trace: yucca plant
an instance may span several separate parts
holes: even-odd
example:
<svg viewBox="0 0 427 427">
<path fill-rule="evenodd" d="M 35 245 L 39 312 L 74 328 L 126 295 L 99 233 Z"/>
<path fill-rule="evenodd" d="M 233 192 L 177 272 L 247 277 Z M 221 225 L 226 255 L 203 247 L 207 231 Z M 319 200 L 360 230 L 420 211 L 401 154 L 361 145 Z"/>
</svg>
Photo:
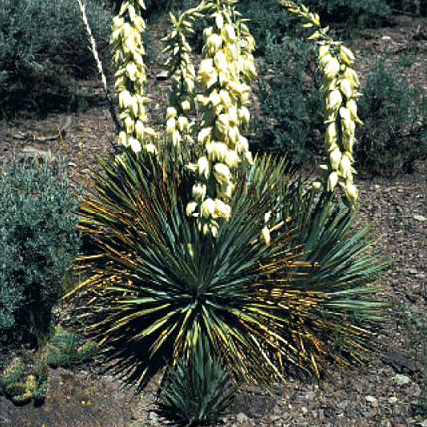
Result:
<svg viewBox="0 0 427 427">
<path fill-rule="evenodd" d="M 201 337 L 187 360 L 180 359 L 175 368 L 169 367 L 165 375 L 163 383 L 159 390 L 157 413 L 174 425 L 190 426 L 209 425 L 216 421 L 231 402 L 237 392 L 238 388 L 233 382 L 228 372 L 222 365 L 221 361 L 211 352 L 206 340 Z"/>
<path fill-rule="evenodd" d="M 94 191 L 81 207 L 81 228 L 92 237 L 97 251 L 81 259 L 81 267 L 89 277 L 74 293 L 87 302 L 76 319 L 84 322 L 86 333 L 97 341 L 113 372 L 142 388 L 150 378 L 166 366 L 174 365 L 181 357 L 188 358 L 200 336 L 206 337 L 214 353 L 223 360 L 226 367 L 235 380 L 247 379 L 268 385 L 271 381 L 281 379 L 284 372 L 304 372 L 319 375 L 329 356 L 345 363 L 371 349 L 373 335 L 368 322 L 377 318 L 381 303 L 364 300 L 360 296 L 374 292 L 375 288 L 367 286 L 378 274 L 382 267 L 371 255 L 358 256 L 370 243 L 365 231 L 351 232 L 352 213 L 326 193 L 318 197 L 314 191 L 305 191 L 303 182 L 294 179 L 285 161 L 271 157 L 256 159 L 251 169 L 241 169 L 237 187 L 231 203 L 234 214 L 221 228 L 217 238 L 204 234 L 185 214 L 186 190 L 192 183 L 192 175 L 172 161 L 161 163 L 151 154 L 126 150 L 120 158 L 103 164 L 104 173 L 96 176 Z M 269 246 L 260 237 L 268 211 L 272 223 Z M 342 336 L 342 354 L 333 355 L 333 338 L 338 334 Z"/>
<path fill-rule="evenodd" d="M 178 18 L 172 17 L 174 30 L 166 40 L 177 45 L 173 49 L 173 86 L 178 93 L 167 113 L 166 144 L 160 144 L 158 134 L 145 125 L 147 118 L 142 91 L 146 71 L 142 62 L 141 33 L 145 23 L 138 16 L 144 6 L 142 0 L 126 0 L 114 22 L 113 41 L 118 69 L 116 85 L 125 126 L 119 136 L 121 153 L 101 162 L 101 172 L 93 174 L 93 186 L 80 208 L 80 229 L 92 239 L 92 250 L 80 259 L 79 267 L 85 280 L 70 295 L 75 301 L 75 320 L 86 335 L 97 342 L 106 367 L 141 390 L 154 375 L 161 372 L 176 372 L 193 357 L 201 338 L 235 383 L 250 381 L 266 385 L 284 378 L 287 373 L 304 373 L 320 376 L 330 358 L 345 364 L 361 359 L 373 350 L 375 333 L 372 323 L 380 317 L 382 303 L 368 297 L 377 290 L 371 285 L 383 267 L 371 254 L 361 255 L 371 242 L 366 230 L 354 231 L 352 227 L 354 212 L 339 202 L 332 191 L 341 175 L 353 189 L 351 170 L 334 162 L 333 185 L 311 185 L 298 177 L 283 159 L 269 156 L 252 159 L 242 132 L 249 119 L 248 103 L 250 86 L 246 83 L 255 73 L 252 54 L 253 40 L 233 7 L 234 0 L 207 0 Z M 206 46 L 196 82 L 185 37 L 193 21 L 208 13 L 215 23 L 204 31 Z M 193 97 L 201 106 L 201 118 L 191 114 Z M 318 23 L 318 17 L 304 9 L 304 15 Z M 353 204 L 357 199 L 356 190 L 347 195 Z M 341 352 L 334 352 L 338 336 Z M 330 120 L 337 121 L 336 110 L 335 106 Z M 196 86 L 203 92 L 196 96 Z"/>
</svg>

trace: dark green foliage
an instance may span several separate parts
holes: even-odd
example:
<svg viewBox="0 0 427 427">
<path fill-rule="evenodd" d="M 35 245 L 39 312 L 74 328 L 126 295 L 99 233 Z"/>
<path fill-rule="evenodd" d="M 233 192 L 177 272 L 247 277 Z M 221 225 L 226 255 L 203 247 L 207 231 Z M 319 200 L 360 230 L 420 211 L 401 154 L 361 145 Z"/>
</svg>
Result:
<svg viewBox="0 0 427 427">
<path fill-rule="evenodd" d="M 317 55 L 315 45 L 304 40 L 286 38 L 279 45 L 271 40 L 267 42 L 266 53 L 259 73 L 261 77 L 258 94 L 261 118 L 257 123 L 257 137 L 253 144 L 252 148 L 259 151 L 279 151 L 286 154 L 293 163 L 300 166 L 306 163 L 313 163 L 314 157 L 322 153 L 323 143 L 323 121 L 322 102 L 319 77 L 317 71 Z"/>
<path fill-rule="evenodd" d="M 0 329 L 2 335 L 13 337 L 17 339 L 35 337 L 48 333 L 52 307 L 63 294 L 63 279 L 77 253 L 79 246 L 79 234 L 76 228 L 78 201 L 74 195 L 62 168 L 58 163 L 52 166 L 42 165 L 28 160 L 21 163 L 14 160 L 0 166 Z"/>
<path fill-rule="evenodd" d="M 212 354 L 206 341 L 200 340 L 198 344 L 194 349 L 187 360 L 181 358 L 178 362 L 176 367 L 170 367 L 166 373 L 159 390 L 158 413 L 174 425 L 189 426 L 209 425 L 217 421 L 221 414 L 231 402 L 239 388 L 232 381 L 229 374 L 217 357 Z"/>
<path fill-rule="evenodd" d="M 83 343 L 82 338 L 75 333 L 67 331 L 60 327 L 57 327 L 54 335 L 47 345 L 46 363 L 50 366 L 55 367 L 69 367 L 69 366 L 87 361 L 93 357 L 96 353 L 96 344 L 89 342 Z"/>
<path fill-rule="evenodd" d="M 248 25 L 253 36 L 256 42 L 256 49 L 255 53 L 263 56 L 266 52 L 268 40 L 277 43 L 281 43 L 284 37 L 290 34 L 294 35 L 301 32 L 299 26 L 293 25 L 293 19 L 280 4 L 280 2 L 276 0 L 252 1 L 254 0 L 239 0 L 238 6 L 238 10 L 242 13 L 243 17 L 249 19 Z"/>
<path fill-rule="evenodd" d="M 233 216 L 221 226 L 217 239 L 202 235 L 194 221 L 188 219 L 184 212 L 194 177 L 169 155 L 160 163 L 143 153 L 137 155 L 126 149 L 119 159 L 113 158 L 102 164 L 103 172 L 94 176 L 94 189 L 81 206 L 81 229 L 92 237 L 94 244 L 93 255 L 82 259 L 82 268 L 89 277 L 74 295 L 76 315 L 71 318 L 99 344 L 108 368 L 141 389 L 160 370 L 175 365 L 181 357 L 189 358 L 200 336 L 208 340 L 209 346 L 235 380 L 245 379 L 267 385 L 288 373 L 301 372 L 317 375 L 325 368 L 325 359 L 332 358 L 345 364 L 346 360 L 358 360 L 373 347 L 374 334 L 370 321 L 380 317 L 382 304 L 368 299 L 366 295 L 374 293 L 376 289 L 369 285 L 384 267 L 370 255 L 361 253 L 371 243 L 365 231 L 352 232 L 352 214 L 326 194 L 318 198 L 314 192 L 304 192 L 305 182 L 296 183 L 286 162 L 271 157 L 257 158 L 251 170 L 237 170 L 235 193 L 231 202 Z M 267 211 L 272 211 L 275 227 L 271 234 L 271 245 L 266 245 L 260 237 Z M 331 354 L 336 333 L 342 336 L 343 356 Z"/>
<path fill-rule="evenodd" d="M 359 114 L 364 123 L 357 133 L 358 142 L 355 146 L 356 169 L 362 169 L 370 176 L 380 176 L 393 177 L 399 174 L 413 172 L 414 161 L 427 158 L 427 109 L 422 110 L 422 101 L 419 91 L 411 86 L 393 69 L 384 66 L 381 61 L 368 76 L 366 84 L 363 89 L 363 95 L 359 101 Z"/>
<path fill-rule="evenodd" d="M 87 77 L 94 75 L 96 66 L 88 44 L 88 39 L 77 4 L 74 0 L 2 0 L 0 6 L 0 117 L 13 113 L 17 108 L 25 108 L 44 113 L 53 108 L 58 108 L 58 104 L 65 109 L 72 101 L 73 90 L 68 76 Z M 85 2 L 89 21 L 101 53 L 108 54 L 108 47 L 110 31 L 110 13 L 98 2 L 91 0 Z"/>
</svg>

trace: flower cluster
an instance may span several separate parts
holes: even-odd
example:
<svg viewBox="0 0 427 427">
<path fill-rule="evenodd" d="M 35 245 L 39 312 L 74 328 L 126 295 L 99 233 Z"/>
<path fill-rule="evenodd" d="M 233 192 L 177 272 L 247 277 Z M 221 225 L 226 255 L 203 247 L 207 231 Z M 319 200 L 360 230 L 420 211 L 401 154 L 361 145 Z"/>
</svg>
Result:
<svg viewBox="0 0 427 427">
<path fill-rule="evenodd" d="M 242 20 L 237 19 L 238 14 L 231 6 L 234 0 L 216 0 L 206 4 L 214 9 L 211 17 L 215 20 L 214 25 L 205 29 L 203 34 L 205 42 L 202 61 L 198 70 L 198 84 L 202 92 L 195 98 L 202 112 L 202 121 L 197 141 L 203 148 L 203 154 L 196 162 L 187 166 L 197 174 L 197 180 L 192 189 L 193 200 L 187 205 L 187 214 L 197 217 L 203 232 L 217 236 L 220 220 L 227 220 L 231 214 L 230 200 L 235 186 L 232 173 L 243 161 L 251 165 L 252 159 L 247 140 L 240 132 L 248 124 L 250 116 L 247 106 L 249 99 L 250 87 L 248 83 L 256 74 L 252 53 L 254 42 L 247 27 Z"/>
<path fill-rule="evenodd" d="M 354 54 L 340 42 L 334 41 L 327 33 L 327 28 L 320 28 L 319 15 L 309 12 L 308 8 L 303 5 L 299 6 L 292 2 L 285 1 L 281 4 L 292 13 L 307 21 L 303 26 L 307 28 L 316 27 L 316 31 L 308 39 L 318 40 L 319 52 L 319 66 L 323 76 L 321 89 L 325 96 L 324 106 L 325 110 L 325 146 L 329 159 L 329 165 L 321 165 L 320 168 L 325 172 L 327 190 L 333 191 L 337 184 L 343 189 L 349 202 L 354 205 L 358 198 L 358 191 L 353 182 L 353 174 L 357 172 L 353 167 L 354 160 L 353 155 L 353 146 L 355 142 L 355 133 L 356 123 L 362 124 L 357 114 L 356 98 L 360 95 L 357 91 L 359 87 L 359 80 L 355 71 L 350 67 L 354 61 Z M 321 186 L 320 182 L 316 182 L 312 185 L 317 188 Z"/>
<path fill-rule="evenodd" d="M 119 144 L 131 148 L 134 152 L 138 152 L 143 148 L 150 152 L 156 152 L 156 147 L 152 141 L 156 135 L 154 130 L 145 125 L 147 116 L 144 104 L 149 100 L 143 96 L 143 86 L 146 80 L 146 72 L 143 60 L 144 50 L 142 40 L 142 34 L 145 28 L 145 23 L 140 14 L 145 7 L 143 0 L 125 0 L 122 4 L 118 15 L 113 18 L 111 42 L 114 53 L 113 61 L 116 69 L 115 78 L 115 87 L 119 95 L 120 119 L 123 123 L 123 129 L 118 136 Z M 147 142 L 147 136 L 150 137 L 151 142 Z"/>
<path fill-rule="evenodd" d="M 170 52 L 171 56 L 167 60 L 166 65 L 169 69 L 169 75 L 173 76 L 166 117 L 167 122 L 166 127 L 166 133 L 170 138 L 174 147 L 179 148 L 182 142 L 186 144 L 195 142 L 191 136 L 194 124 L 189 117 L 191 112 L 195 111 L 194 97 L 195 99 L 195 82 L 196 78 L 195 69 L 190 57 L 191 52 L 191 48 L 186 39 L 186 35 L 194 32 L 192 25 L 195 19 L 202 17 L 202 13 L 208 7 L 203 1 L 198 7 L 189 9 L 183 13 L 177 18 L 172 14 L 170 15 L 173 31 L 163 40 L 168 44 L 163 52 Z"/>
</svg>

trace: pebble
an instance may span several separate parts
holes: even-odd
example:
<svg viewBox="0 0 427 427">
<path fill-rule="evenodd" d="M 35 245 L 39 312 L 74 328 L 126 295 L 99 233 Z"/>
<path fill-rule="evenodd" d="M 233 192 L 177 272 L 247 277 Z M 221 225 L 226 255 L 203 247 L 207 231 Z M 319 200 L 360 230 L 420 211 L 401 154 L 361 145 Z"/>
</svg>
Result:
<svg viewBox="0 0 427 427">
<path fill-rule="evenodd" d="M 398 374 L 393 377 L 393 382 L 399 386 L 407 385 L 411 383 L 411 379 L 407 376 L 402 374 Z"/>
<path fill-rule="evenodd" d="M 247 415 L 241 412 L 237 414 L 236 418 L 237 422 L 241 423 L 245 422 L 249 419 Z"/>
<path fill-rule="evenodd" d="M 150 422 L 152 422 L 156 423 L 158 420 L 158 416 L 155 412 L 151 411 L 150 411 L 148 415 L 148 418 Z"/>
<path fill-rule="evenodd" d="M 388 402 L 391 404 L 394 404 L 398 402 L 398 398 L 396 396 L 392 396 L 388 398 Z"/>
<path fill-rule="evenodd" d="M 156 75 L 156 79 L 159 80 L 167 80 L 168 78 L 168 71 L 162 70 L 164 71 L 162 71 L 158 74 Z"/>
<path fill-rule="evenodd" d="M 425 222 L 427 219 L 427 218 L 421 215 L 417 214 L 415 215 L 413 215 L 413 219 L 414 219 L 421 222 Z"/>
<path fill-rule="evenodd" d="M 301 408 L 301 412 L 304 414 L 307 414 L 308 413 L 308 409 L 304 406 Z"/>
<path fill-rule="evenodd" d="M 372 408 L 377 408 L 378 406 L 378 399 L 373 396 L 368 395 L 368 396 L 365 397 L 365 400 L 370 404 Z"/>
</svg>

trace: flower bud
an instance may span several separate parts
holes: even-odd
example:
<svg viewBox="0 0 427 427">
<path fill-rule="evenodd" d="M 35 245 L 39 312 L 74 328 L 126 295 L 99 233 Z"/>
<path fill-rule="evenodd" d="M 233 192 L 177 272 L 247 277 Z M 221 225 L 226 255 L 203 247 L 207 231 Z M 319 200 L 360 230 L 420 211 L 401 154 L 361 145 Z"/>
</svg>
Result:
<svg viewBox="0 0 427 427">
<path fill-rule="evenodd" d="M 189 202 L 186 207 L 186 215 L 188 216 L 192 215 L 195 211 L 198 205 L 196 202 Z"/>
<path fill-rule="evenodd" d="M 212 129 L 211 127 L 206 127 L 208 128 L 204 128 L 199 132 L 198 137 L 198 142 L 201 144 L 205 144 L 209 141 Z"/>
<path fill-rule="evenodd" d="M 325 136 L 325 141 L 327 145 L 330 145 L 336 142 L 338 134 L 336 122 L 335 121 L 333 122 L 328 124 L 326 129 Z"/>
<path fill-rule="evenodd" d="M 250 118 L 250 113 L 247 107 L 243 106 L 241 107 L 240 107 L 238 115 L 239 115 L 239 119 L 241 123 L 241 124 L 245 126 L 249 124 Z"/>
<path fill-rule="evenodd" d="M 124 121 L 125 126 L 126 130 L 127 133 L 130 134 L 134 131 L 134 122 L 132 118 L 128 116 L 127 116 Z"/>
<path fill-rule="evenodd" d="M 343 79 L 340 84 L 340 88 L 341 92 L 345 95 L 347 99 L 351 98 L 352 94 L 352 86 L 349 80 L 347 79 Z"/>
<path fill-rule="evenodd" d="M 191 109 L 191 105 L 189 101 L 187 100 L 186 100 L 181 103 L 181 107 L 184 112 L 189 111 Z"/>
<path fill-rule="evenodd" d="M 210 173 L 210 169 L 209 162 L 207 158 L 203 156 L 204 157 L 199 158 L 198 161 L 198 171 L 200 176 L 205 178 L 206 180 L 209 179 Z"/>
<path fill-rule="evenodd" d="M 215 212 L 215 208 L 216 206 L 214 200 L 210 199 L 212 198 L 208 198 L 201 204 L 200 213 L 201 211 L 201 216 L 207 218 L 211 217 Z"/>
<path fill-rule="evenodd" d="M 357 111 L 357 105 L 354 99 L 349 99 L 346 103 L 346 108 L 349 110 L 351 119 L 360 124 L 362 124 L 362 122 L 358 116 Z"/>
<path fill-rule="evenodd" d="M 167 120 L 166 131 L 166 132 L 168 135 L 172 135 L 175 130 L 175 126 L 176 122 L 174 118 L 172 117 Z"/>
<path fill-rule="evenodd" d="M 226 165 L 230 168 L 235 168 L 239 163 L 240 159 L 236 152 L 232 150 L 227 150 L 226 152 L 225 161 Z"/>
<path fill-rule="evenodd" d="M 231 179 L 231 174 L 229 169 L 228 166 L 222 163 L 216 163 L 214 167 L 214 173 L 216 180 L 220 183 L 226 183 L 230 181 Z"/>
<path fill-rule="evenodd" d="M 346 179 L 349 177 L 351 177 L 351 161 L 349 157 L 345 154 L 344 154 L 341 159 L 341 161 L 339 167 L 340 172 L 342 177 L 345 179 Z"/>
<path fill-rule="evenodd" d="M 132 137 L 130 138 L 129 139 L 129 144 L 132 150 L 136 153 L 137 153 L 141 151 L 141 146 L 140 142 L 136 139 Z"/>
<path fill-rule="evenodd" d="M 223 17 L 221 13 L 216 13 L 215 16 L 215 22 L 218 29 L 221 29 L 223 27 L 224 21 Z"/>
<path fill-rule="evenodd" d="M 169 119 L 175 117 L 177 114 L 177 110 L 173 107 L 168 107 L 167 109 L 166 118 Z"/>
<path fill-rule="evenodd" d="M 345 191 L 347 196 L 350 201 L 350 202 L 354 204 L 357 201 L 358 197 L 358 191 L 355 185 L 349 182 L 346 183 Z"/>
<path fill-rule="evenodd" d="M 346 47 L 342 45 L 340 46 L 340 50 L 339 52 L 340 58 L 345 64 L 349 66 L 353 63 L 355 59 L 354 55 L 351 51 L 351 50 Z"/>
<path fill-rule="evenodd" d="M 340 65 L 339 61 L 335 58 L 331 57 L 327 63 L 324 69 L 324 73 L 328 79 L 332 79 L 337 75 L 340 70 Z"/>
<path fill-rule="evenodd" d="M 129 91 L 125 90 L 119 93 L 119 105 L 122 110 L 125 109 L 129 108 L 132 102 L 132 97 Z"/>
<path fill-rule="evenodd" d="M 226 24 L 221 32 L 225 37 L 227 41 L 227 42 L 232 43 L 236 40 L 236 36 L 234 27 L 232 25 L 228 24 Z"/>
<path fill-rule="evenodd" d="M 192 194 L 193 198 L 197 201 L 200 201 L 204 199 L 206 195 L 206 185 L 201 183 L 196 183 L 192 188 Z"/>
<path fill-rule="evenodd" d="M 331 111 L 337 111 L 340 107 L 342 102 L 342 98 L 341 94 L 339 90 L 332 90 L 331 93 L 330 91 L 326 100 L 327 109 Z"/>
<path fill-rule="evenodd" d="M 222 43 L 223 43 L 222 37 L 215 33 L 213 33 L 207 38 L 206 45 L 208 52 L 209 55 L 212 56 L 222 47 Z"/>
<path fill-rule="evenodd" d="M 219 199 L 215 199 L 215 215 L 216 215 L 221 218 L 228 219 L 230 218 L 231 212 L 231 208 L 230 206 Z"/>
<path fill-rule="evenodd" d="M 127 146 L 128 142 L 128 138 L 126 133 L 125 131 L 121 131 L 119 134 L 118 139 L 118 144 L 121 145 Z"/>
<path fill-rule="evenodd" d="M 264 242 L 267 246 L 269 246 L 271 242 L 271 237 L 270 232 L 267 226 L 266 226 L 262 229 L 261 234 L 261 236 Z"/>
<path fill-rule="evenodd" d="M 330 153 L 330 161 L 331 167 L 333 170 L 337 170 L 339 169 L 342 156 L 342 154 L 338 147 Z"/>
<path fill-rule="evenodd" d="M 336 172 L 332 172 L 328 177 L 327 188 L 328 191 L 333 191 L 337 184 L 339 178 L 337 173 Z"/>
<path fill-rule="evenodd" d="M 137 78 L 137 67 L 135 63 L 133 62 L 129 62 L 126 67 L 126 71 L 130 80 L 134 82 Z"/>
<path fill-rule="evenodd" d="M 157 152 L 157 148 L 156 147 L 153 143 L 146 144 L 144 148 L 146 152 L 154 154 Z"/>
<path fill-rule="evenodd" d="M 139 120 L 137 120 L 135 126 L 135 133 L 138 140 L 141 141 L 144 139 L 144 127 L 143 123 Z"/>
<path fill-rule="evenodd" d="M 179 145 L 182 139 L 180 132 L 177 130 L 175 130 L 172 135 L 172 143 L 175 147 Z"/>
</svg>

